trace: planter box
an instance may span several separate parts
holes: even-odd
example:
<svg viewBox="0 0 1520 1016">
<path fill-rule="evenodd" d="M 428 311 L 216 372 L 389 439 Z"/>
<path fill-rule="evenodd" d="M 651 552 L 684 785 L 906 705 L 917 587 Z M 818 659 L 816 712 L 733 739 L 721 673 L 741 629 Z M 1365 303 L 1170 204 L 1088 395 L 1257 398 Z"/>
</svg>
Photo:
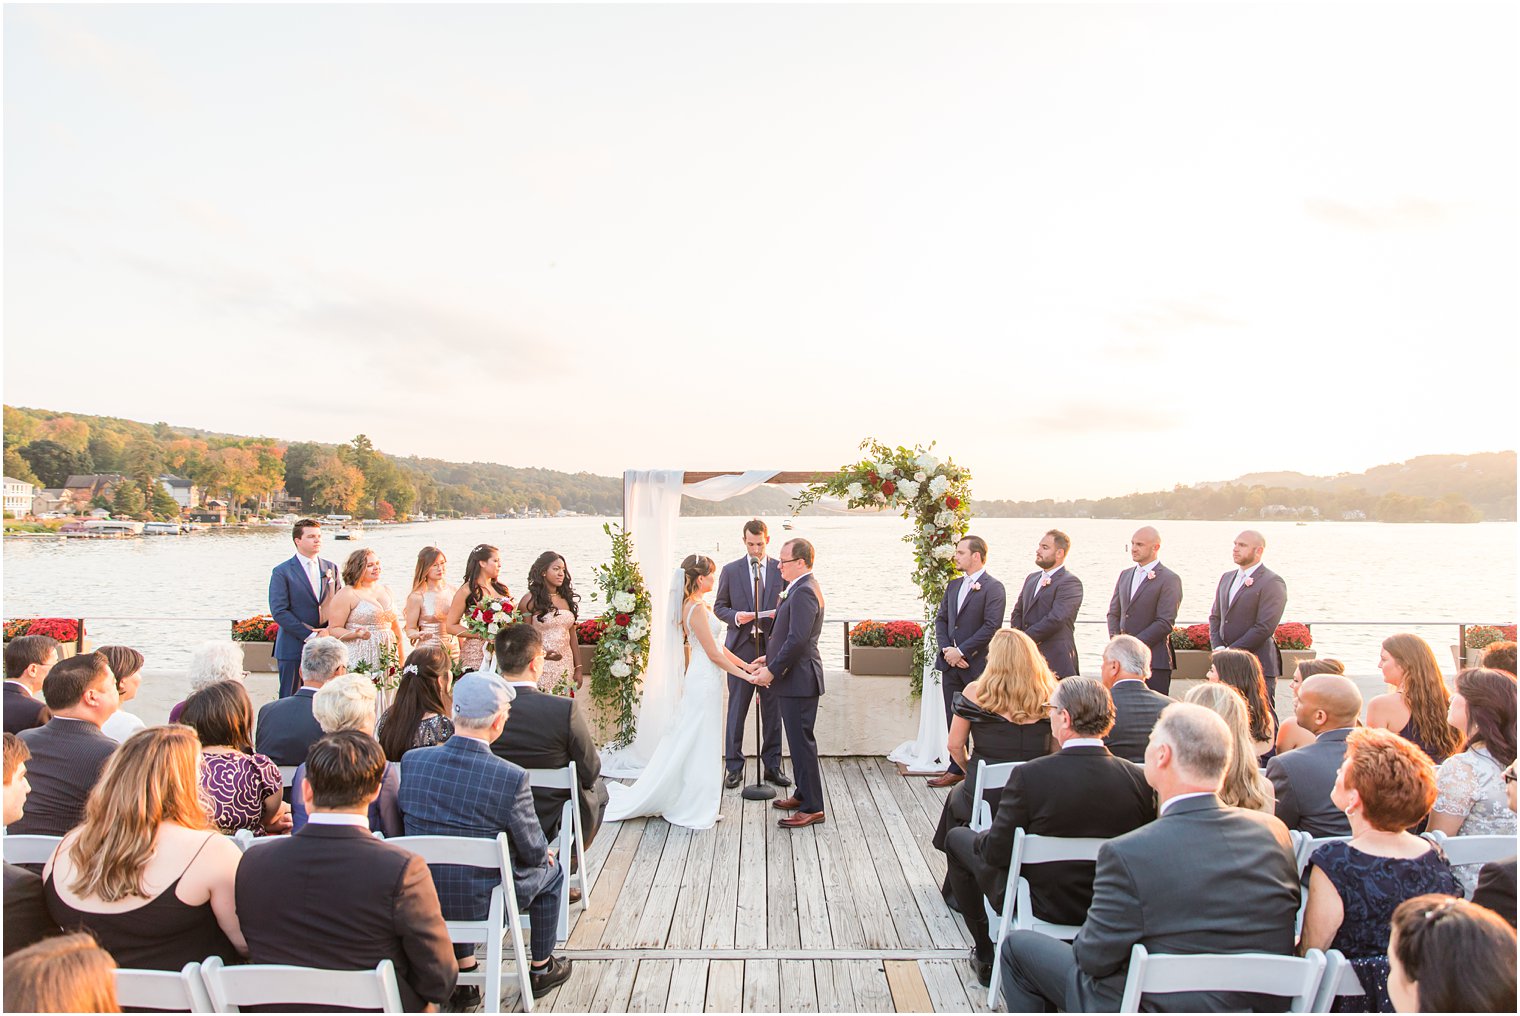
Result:
<svg viewBox="0 0 1520 1016">
<path fill-rule="evenodd" d="M 1203 650 L 1174 650 L 1175 662 L 1173 673 L 1173 681 L 1186 680 L 1202 680 L 1209 669 L 1212 652 Z"/>
<path fill-rule="evenodd" d="M 915 651 L 911 648 L 850 646 L 849 655 L 849 673 L 859 676 L 879 676 L 908 677 L 912 673 Z"/>
<path fill-rule="evenodd" d="M 585 646 L 576 644 L 574 651 L 576 663 L 589 678 L 596 650 L 596 645 Z"/>
<path fill-rule="evenodd" d="M 1317 652 L 1311 649 L 1307 650 L 1298 650 L 1280 649 L 1281 661 L 1282 679 L 1287 682 L 1291 682 L 1294 669 L 1300 662 L 1316 658 Z"/>
<path fill-rule="evenodd" d="M 244 668 L 251 672 L 278 672 L 278 666 L 274 658 L 274 642 L 238 642 L 243 652 Z"/>
</svg>

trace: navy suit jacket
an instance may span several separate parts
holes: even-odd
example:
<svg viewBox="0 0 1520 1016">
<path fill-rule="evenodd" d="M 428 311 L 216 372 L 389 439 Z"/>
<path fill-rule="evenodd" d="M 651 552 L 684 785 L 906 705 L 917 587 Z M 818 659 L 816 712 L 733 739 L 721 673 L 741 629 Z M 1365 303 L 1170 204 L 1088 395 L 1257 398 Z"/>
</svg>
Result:
<svg viewBox="0 0 1520 1016">
<path fill-rule="evenodd" d="M 984 571 L 975 588 L 968 592 L 964 604 L 957 609 L 960 591 L 967 576 L 958 577 L 950 582 L 942 599 L 935 621 L 935 635 L 939 651 L 933 663 L 938 671 L 947 672 L 950 668 L 941 651 L 950 647 L 958 648 L 969 664 L 968 668 L 956 668 L 957 675 L 968 683 L 980 677 L 986 666 L 988 646 L 993 635 L 999 630 L 1006 605 L 1005 586 Z"/>
<path fill-rule="evenodd" d="M 51 715 L 43 701 L 33 695 L 20 682 L 5 680 L 3 692 L 3 704 L 4 732 L 18 734 L 22 731 L 42 726 L 47 722 Z"/>
<path fill-rule="evenodd" d="M 824 620 L 824 603 L 815 578 L 809 573 L 793 583 L 785 599 L 780 600 L 770 642 L 775 648 L 768 650 L 765 665 L 774 677 L 771 690 L 776 696 L 792 698 L 818 697 L 824 693 L 824 678 L 818 643 Z"/>
<path fill-rule="evenodd" d="M 1074 638 L 1074 624 L 1084 596 L 1081 581 L 1062 565 L 1053 573 L 1049 587 L 1040 590 L 1038 585 L 1045 572 L 1038 570 L 1025 578 L 1021 593 L 1012 610 L 1010 626 L 1023 631 L 1035 641 L 1054 674 L 1061 677 L 1080 674 Z"/>
<path fill-rule="evenodd" d="M 1281 675 L 1281 657 L 1273 636 L 1284 615 L 1287 599 L 1286 582 L 1278 575 L 1262 565 L 1251 575 L 1251 586 L 1242 586 L 1231 604 L 1228 599 L 1238 568 L 1227 572 L 1220 579 L 1209 618 L 1211 649 L 1227 648 L 1240 649 L 1258 656 L 1265 678 L 1275 678 Z"/>
<path fill-rule="evenodd" d="M 313 596 L 308 576 L 297 554 L 272 569 L 268 594 L 270 614 L 279 627 L 274 656 L 282 660 L 299 660 L 302 647 L 312 630 L 322 626 L 319 597 Z M 322 577 L 321 598 L 342 587 L 342 582 L 335 564 L 329 560 L 317 558 Z"/>
<path fill-rule="evenodd" d="M 278 766 L 298 766 L 304 763 L 311 745 L 321 738 L 324 732 L 313 716 L 313 702 L 317 689 L 303 686 L 292 695 L 268 703 L 261 707 L 257 715 L 255 742 L 255 752 L 270 757 Z"/>
<path fill-rule="evenodd" d="M 728 626 L 724 644 L 731 651 L 754 646 L 752 633 L 755 623 L 740 626 L 735 623 L 735 615 L 742 611 L 758 613 L 777 609 L 779 596 L 786 583 L 781 577 L 777 559 L 765 557 L 764 579 L 761 598 L 763 605 L 757 608 L 754 602 L 753 576 L 749 564 L 750 558 L 748 554 L 721 568 L 713 612 Z M 773 630 L 774 618 L 762 618 L 757 622 L 761 635 L 768 639 Z"/>
<path fill-rule="evenodd" d="M 1156 578 L 1143 580 L 1132 600 L 1130 592 L 1138 565 L 1124 570 L 1118 578 L 1108 611 L 1108 633 L 1110 638 L 1120 634 L 1133 635 L 1151 649 L 1152 670 L 1171 670 L 1174 666 L 1170 645 L 1170 634 L 1175 625 L 1183 595 L 1181 577 L 1158 561 L 1148 569 Z"/>
</svg>

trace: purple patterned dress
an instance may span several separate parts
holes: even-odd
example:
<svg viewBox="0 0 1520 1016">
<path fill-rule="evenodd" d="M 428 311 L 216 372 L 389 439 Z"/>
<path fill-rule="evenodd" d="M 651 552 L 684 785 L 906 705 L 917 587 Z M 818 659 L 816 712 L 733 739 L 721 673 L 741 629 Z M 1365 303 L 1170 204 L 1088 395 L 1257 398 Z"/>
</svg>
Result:
<svg viewBox="0 0 1520 1016">
<path fill-rule="evenodd" d="M 282 792 L 282 778 L 278 767 L 268 756 L 257 754 L 203 752 L 201 789 L 217 825 L 226 834 L 245 828 L 261 834 L 264 802 L 270 794 Z"/>
</svg>

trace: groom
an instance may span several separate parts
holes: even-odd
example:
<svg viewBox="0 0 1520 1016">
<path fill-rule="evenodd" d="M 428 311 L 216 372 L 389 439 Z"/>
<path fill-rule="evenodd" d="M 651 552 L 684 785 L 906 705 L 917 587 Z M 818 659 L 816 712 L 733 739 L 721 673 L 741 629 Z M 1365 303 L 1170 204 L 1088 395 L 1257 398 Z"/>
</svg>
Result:
<svg viewBox="0 0 1520 1016">
<path fill-rule="evenodd" d="M 279 670 L 279 694 L 281 698 L 293 695 L 299 683 L 299 667 L 303 644 L 316 632 L 324 628 L 323 615 L 332 596 L 342 585 L 336 565 L 318 556 L 322 545 L 322 532 L 318 521 L 307 518 L 296 521 L 291 532 L 296 554 L 272 569 L 268 593 L 270 613 L 278 628 L 274 654 Z"/>
<path fill-rule="evenodd" d="M 814 729 L 819 698 L 824 692 L 823 670 L 817 642 L 824 622 L 824 600 L 811 571 L 814 561 L 814 548 L 808 540 L 796 538 L 784 542 L 778 564 L 787 588 L 782 591 L 770 639 L 768 655 L 755 661 L 763 665 L 754 675 L 754 683 L 764 688 L 768 687 L 779 700 L 781 715 L 791 753 L 797 789 L 795 796 L 773 801 L 774 808 L 796 812 L 777 823 L 784 828 L 799 828 L 825 821 L 822 784 Z"/>
</svg>

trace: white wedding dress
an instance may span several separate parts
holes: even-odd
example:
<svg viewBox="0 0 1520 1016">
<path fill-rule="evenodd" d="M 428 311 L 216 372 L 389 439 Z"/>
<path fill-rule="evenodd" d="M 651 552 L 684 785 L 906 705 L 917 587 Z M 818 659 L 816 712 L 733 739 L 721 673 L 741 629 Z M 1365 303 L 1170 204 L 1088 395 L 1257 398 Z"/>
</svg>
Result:
<svg viewBox="0 0 1520 1016">
<path fill-rule="evenodd" d="M 653 757 L 633 785 L 608 782 L 609 799 L 605 822 L 643 816 L 660 816 L 673 825 L 706 830 L 717 822 L 722 790 L 723 768 L 722 762 L 724 671 L 709 659 L 696 637 L 689 637 L 693 652 L 684 677 L 682 694 L 671 727 L 656 748 Z M 707 620 L 716 643 L 722 645 L 723 624 L 708 611 Z M 687 608 L 687 631 L 696 605 Z"/>
</svg>

